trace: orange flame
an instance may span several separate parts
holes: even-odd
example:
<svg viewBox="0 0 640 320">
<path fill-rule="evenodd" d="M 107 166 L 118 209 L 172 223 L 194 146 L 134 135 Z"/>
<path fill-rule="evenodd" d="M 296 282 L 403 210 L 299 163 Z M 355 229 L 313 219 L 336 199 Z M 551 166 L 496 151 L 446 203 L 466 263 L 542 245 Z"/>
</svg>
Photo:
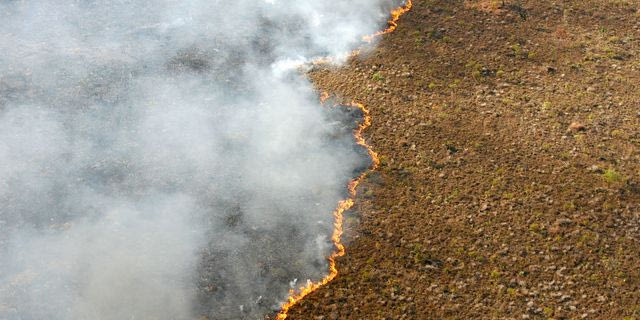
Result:
<svg viewBox="0 0 640 320">
<path fill-rule="evenodd" d="M 393 9 L 390 14 L 391 16 L 390 20 L 388 20 L 388 26 L 385 30 L 379 31 L 371 35 L 363 36 L 363 40 L 370 43 L 376 37 L 392 32 L 396 29 L 398 25 L 398 21 L 403 14 L 411 10 L 412 6 L 412 0 L 407 0 L 403 6 Z"/>
<path fill-rule="evenodd" d="M 345 246 L 341 243 L 341 239 L 343 232 L 343 216 L 344 212 L 353 206 L 357 187 L 369 173 L 377 168 L 380 162 L 377 154 L 366 142 L 362 134 L 371 124 L 371 118 L 369 110 L 363 105 L 352 101 L 351 106 L 360 109 L 363 113 L 364 119 L 353 132 L 354 137 L 357 144 L 365 148 L 372 160 L 370 168 L 348 183 L 348 190 L 349 198 L 340 201 L 333 213 L 334 219 L 334 230 L 331 238 L 336 250 L 328 257 L 329 265 L 329 273 L 324 278 L 317 282 L 309 282 L 297 290 L 291 289 L 287 300 L 281 307 L 281 311 L 276 315 L 276 320 L 285 320 L 288 316 L 288 311 L 295 305 L 305 297 L 316 290 L 332 281 L 338 274 L 336 263 L 336 258 L 344 256 L 345 252 Z M 370 42 L 376 37 L 393 32 L 398 26 L 397 22 L 401 16 L 412 8 L 412 0 L 406 0 L 403 6 L 394 9 L 390 12 L 391 17 L 388 21 L 388 27 L 383 30 L 367 36 L 363 37 L 363 41 Z M 328 99 L 328 93 L 322 92 L 320 99 L 323 103 Z M 319 59 L 313 62 L 321 64 L 327 62 L 325 59 Z M 359 50 L 357 49 L 352 52 L 351 56 L 359 54 Z"/>
<path fill-rule="evenodd" d="M 330 96 L 328 92 L 324 91 L 320 94 L 320 102 L 324 104 L 328 99 Z"/>
<path fill-rule="evenodd" d="M 366 142 L 363 136 L 363 131 L 371 125 L 371 118 L 369 110 L 363 105 L 358 103 L 352 102 L 350 106 L 358 108 L 363 112 L 364 118 L 363 120 L 354 131 L 354 136 L 357 144 L 365 147 L 372 160 L 370 168 L 351 181 L 348 185 L 349 198 L 340 201 L 333 213 L 334 219 L 334 230 L 331 238 L 336 248 L 336 250 L 328 257 L 329 265 L 329 274 L 321 280 L 317 282 L 310 282 L 298 289 L 300 291 L 290 290 L 290 295 L 287 300 L 282 306 L 276 318 L 278 320 L 283 320 L 287 318 L 288 314 L 288 310 L 306 296 L 314 291 L 330 282 L 339 274 L 336 265 L 336 258 L 343 256 L 345 253 L 345 248 L 341 241 L 341 237 L 343 233 L 343 213 L 354 205 L 354 201 L 357 187 L 370 171 L 375 170 L 379 164 L 379 160 L 378 156 Z"/>
<path fill-rule="evenodd" d="M 376 37 L 393 32 L 398 26 L 398 21 L 403 14 L 411 10 L 413 5 L 411 0 L 406 0 L 403 6 L 398 7 L 394 9 L 390 12 L 390 18 L 387 22 L 389 26 L 385 29 L 370 35 L 363 36 L 362 41 L 367 43 L 371 43 Z M 311 61 L 311 65 L 315 65 L 330 64 L 335 62 L 337 60 L 333 57 L 317 57 Z M 357 57 L 360 53 L 360 48 L 359 48 L 352 51 L 349 55 L 350 58 Z"/>
</svg>

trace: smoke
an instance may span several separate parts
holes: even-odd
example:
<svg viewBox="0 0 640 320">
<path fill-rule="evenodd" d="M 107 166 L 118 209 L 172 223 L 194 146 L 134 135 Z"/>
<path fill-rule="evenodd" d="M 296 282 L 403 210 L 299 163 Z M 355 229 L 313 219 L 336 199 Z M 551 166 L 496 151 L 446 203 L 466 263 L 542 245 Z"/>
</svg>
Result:
<svg viewBox="0 0 640 320">
<path fill-rule="evenodd" d="M 332 249 L 333 210 L 338 200 L 344 197 L 346 182 L 367 165 L 366 154 L 354 145 L 351 131 L 356 114 L 319 105 L 311 84 L 293 67 L 320 56 L 343 57 L 360 43 L 361 37 L 382 28 L 392 3 L 387 0 L 325 1 L 310 0 L 160 1 L 33 0 L 0 2 L 0 319 L 191 319 L 203 316 L 213 319 L 258 319 L 278 308 L 292 284 L 322 277 L 327 267 L 325 258 Z"/>
</svg>

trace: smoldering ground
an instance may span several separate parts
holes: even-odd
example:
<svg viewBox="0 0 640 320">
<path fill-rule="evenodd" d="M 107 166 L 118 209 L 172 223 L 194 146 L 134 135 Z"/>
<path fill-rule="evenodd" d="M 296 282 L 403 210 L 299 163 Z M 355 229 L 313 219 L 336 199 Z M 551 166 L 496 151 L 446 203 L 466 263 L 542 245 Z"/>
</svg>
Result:
<svg viewBox="0 0 640 320">
<path fill-rule="evenodd" d="M 282 67 L 323 55 L 341 56 L 360 44 L 360 37 L 381 28 L 391 4 L 381 0 L 331 1 L 133 1 L 0 1 L 0 319 L 190 319 L 204 315 L 211 319 L 257 319 L 277 308 L 292 284 L 322 277 L 330 250 L 334 206 L 345 194 L 345 183 L 368 164 L 365 152 L 354 144 L 351 134 L 354 116 L 339 109 L 318 106 L 317 95 L 300 73 Z"/>
</svg>

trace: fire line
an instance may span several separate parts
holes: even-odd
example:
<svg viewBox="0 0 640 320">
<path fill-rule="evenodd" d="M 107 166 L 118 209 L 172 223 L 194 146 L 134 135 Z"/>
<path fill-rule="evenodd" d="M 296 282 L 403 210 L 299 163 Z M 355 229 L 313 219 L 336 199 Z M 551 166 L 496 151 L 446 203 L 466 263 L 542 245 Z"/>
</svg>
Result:
<svg viewBox="0 0 640 320">
<path fill-rule="evenodd" d="M 366 142 L 363 136 L 363 131 L 371 125 L 371 118 L 369 110 L 363 105 L 358 103 L 352 102 L 349 106 L 360 109 L 363 113 L 364 117 L 362 121 L 354 131 L 354 137 L 357 144 L 364 147 L 367 151 L 372 160 L 372 163 L 368 170 L 362 173 L 348 184 L 348 188 L 349 198 L 340 201 L 333 213 L 334 219 L 334 230 L 331 238 L 336 248 L 336 250 L 328 257 L 329 265 L 329 274 L 319 281 L 314 283 L 309 283 L 305 286 L 301 287 L 297 293 L 292 289 L 286 303 L 282 305 L 282 307 L 276 318 L 278 320 L 283 320 L 287 318 L 288 314 L 288 310 L 306 296 L 314 291 L 330 282 L 339 274 L 336 265 L 336 258 L 343 256 L 345 253 L 345 247 L 341 242 L 341 238 L 343 231 L 343 213 L 354 205 L 354 201 L 357 187 L 360 183 L 369 173 L 377 168 L 379 164 L 378 156 Z"/>
<path fill-rule="evenodd" d="M 363 36 L 363 40 L 367 42 L 371 42 L 375 38 L 379 36 L 393 32 L 398 26 L 398 21 L 402 15 L 411 10 L 412 6 L 412 0 L 406 0 L 403 6 L 398 7 L 392 10 L 390 14 L 391 18 L 388 22 L 388 26 L 386 29 L 377 32 L 371 35 Z"/>
<path fill-rule="evenodd" d="M 363 119 L 353 131 L 353 135 L 357 144 L 365 148 L 372 160 L 371 166 L 356 178 L 350 181 L 347 188 L 349 197 L 340 201 L 333 212 L 334 220 L 334 230 L 331 238 L 336 248 L 328 258 L 329 264 L 329 274 L 317 282 L 309 282 L 304 286 L 300 287 L 298 291 L 291 289 L 287 300 L 281 307 L 281 311 L 276 315 L 276 320 L 285 320 L 288 316 L 288 311 L 295 305 L 305 297 L 316 290 L 332 281 L 338 274 L 336 263 L 338 257 L 344 256 L 345 252 L 345 246 L 341 243 L 341 239 L 343 232 L 343 215 L 345 211 L 353 207 L 358 186 L 368 174 L 379 166 L 379 159 L 377 153 L 373 151 L 372 147 L 367 144 L 363 136 L 364 130 L 371 126 L 371 116 L 369 111 L 363 104 L 352 102 L 349 106 L 360 109 L 363 113 Z M 391 18 L 388 21 L 388 27 L 371 35 L 363 37 L 363 41 L 370 42 L 376 37 L 393 32 L 398 26 L 397 22 L 401 16 L 412 8 L 412 0 L 406 0 L 403 6 L 398 7 L 392 10 L 390 14 Z M 327 93 L 323 93 L 320 100 L 324 102 L 328 97 Z"/>
</svg>

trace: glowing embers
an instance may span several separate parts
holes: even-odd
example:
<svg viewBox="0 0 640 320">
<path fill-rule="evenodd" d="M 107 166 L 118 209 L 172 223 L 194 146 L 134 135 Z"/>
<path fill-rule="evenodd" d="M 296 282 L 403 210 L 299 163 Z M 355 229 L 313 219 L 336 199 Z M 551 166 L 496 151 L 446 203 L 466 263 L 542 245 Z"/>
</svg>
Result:
<svg viewBox="0 0 640 320">
<path fill-rule="evenodd" d="M 345 251 L 344 245 L 340 242 L 343 232 L 343 213 L 354 205 L 354 199 L 356 195 L 358 186 L 368 173 L 376 169 L 379 164 L 379 160 L 378 156 L 366 142 L 363 136 L 363 132 L 371 125 L 371 117 L 368 109 L 364 105 L 353 102 L 351 104 L 343 107 L 358 108 L 364 116 L 353 132 L 354 138 L 357 144 L 365 148 L 372 161 L 369 169 L 363 172 L 356 178 L 350 181 L 347 187 L 348 193 L 348 198 L 340 201 L 333 213 L 334 219 L 334 230 L 332 236 L 332 240 L 336 250 L 328 257 L 329 267 L 329 274 L 321 280 L 317 282 L 308 282 L 297 290 L 291 290 L 289 298 L 283 305 L 281 310 L 275 319 L 282 320 L 287 318 L 288 310 L 304 297 L 333 280 L 339 274 L 336 265 L 336 259 L 344 255 Z M 326 101 L 328 95 L 324 92 L 321 96 L 321 101 Z"/>
</svg>

